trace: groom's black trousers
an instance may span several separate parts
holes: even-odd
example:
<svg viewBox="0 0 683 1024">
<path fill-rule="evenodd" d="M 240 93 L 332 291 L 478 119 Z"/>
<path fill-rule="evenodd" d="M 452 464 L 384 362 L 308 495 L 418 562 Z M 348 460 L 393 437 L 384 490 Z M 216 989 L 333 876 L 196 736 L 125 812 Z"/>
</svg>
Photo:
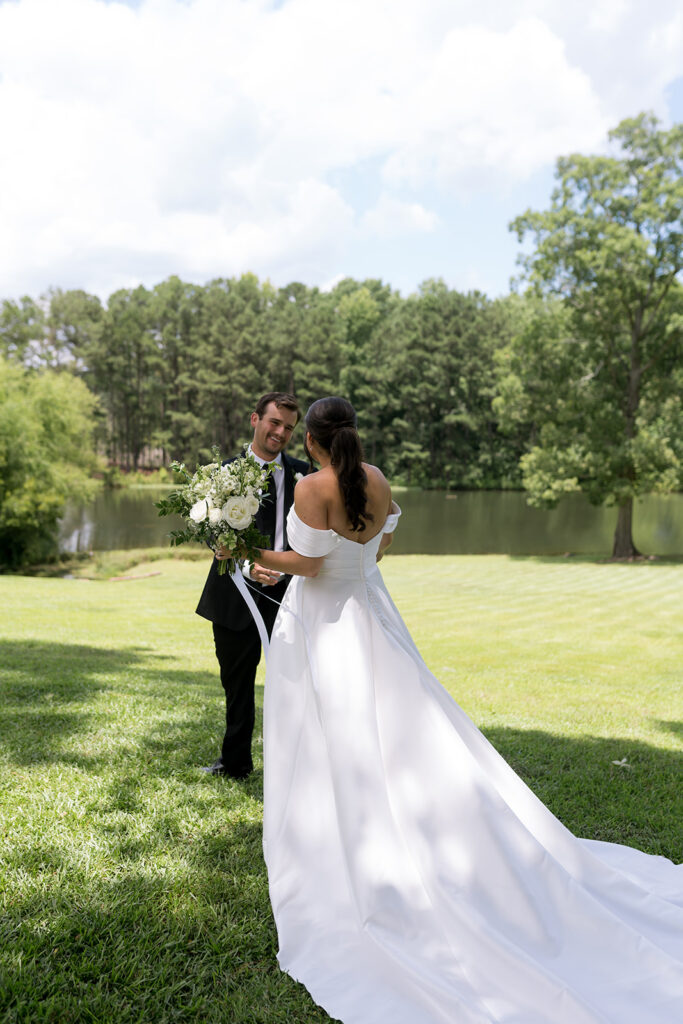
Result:
<svg viewBox="0 0 683 1024">
<path fill-rule="evenodd" d="M 213 631 L 216 655 L 220 669 L 220 676 L 226 699 L 226 727 L 220 759 L 223 771 L 232 776 L 239 777 L 249 774 L 253 767 L 251 751 L 251 743 L 255 719 L 255 677 L 261 654 L 261 641 L 253 619 L 245 629 L 235 631 L 213 622 Z M 270 637 L 279 606 L 272 600 L 261 597 L 257 603 Z M 279 602 L 282 598 L 285 588 L 280 585 L 268 589 L 268 596 Z"/>
</svg>

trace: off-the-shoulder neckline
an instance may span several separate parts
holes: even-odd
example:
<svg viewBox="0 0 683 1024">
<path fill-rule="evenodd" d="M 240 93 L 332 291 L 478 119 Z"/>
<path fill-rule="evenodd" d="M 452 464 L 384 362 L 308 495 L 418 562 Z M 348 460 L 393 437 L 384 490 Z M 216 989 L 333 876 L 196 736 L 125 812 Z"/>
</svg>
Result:
<svg viewBox="0 0 683 1024">
<path fill-rule="evenodd" d="M 306 528 L 322 534 L 331 534 L 340 540 L 359 546 L 365 546 L 369 544 L 378 537 L 380 537 L 384 531 L 384 527 L 390 518 L 401 516 L 401 508 L 397 506 L 398 512 L 388 513 L 384 521 L 382 529 L 375 534 L 367 541 L 363 542 L 353 540 L 342 535 L 330 528 L 323 529 L 310 526 L 302 521 L 296 512 L 294 505 L 292 505 L 287 517 L 294 516 L 299 523 Z"/>
</svg>

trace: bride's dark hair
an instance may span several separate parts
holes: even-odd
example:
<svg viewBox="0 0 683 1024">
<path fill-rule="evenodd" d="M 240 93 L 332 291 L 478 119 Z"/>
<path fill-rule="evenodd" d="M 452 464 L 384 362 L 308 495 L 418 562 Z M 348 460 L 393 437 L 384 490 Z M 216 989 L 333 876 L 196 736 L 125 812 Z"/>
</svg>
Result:
<svg viewBox="0 0 683 1024">
<path fill-rule="evenodd" d="M 337 475 L 344 506 L 353 530 L 361 531 L 365 529 L 365 520 L 372 521 L 374 517 L 367 509 L 367 498 L 366 493 L 367 477 L 362 465 L 363 453 L 357 429 L 356 414 L 351 404 L 345 399 L 338 397 L 327 397 L 318 400 L 311 405 L 305 416 L 305 427 L 312 437 L 331 456 L 331 464 Z M 306 448 L 306 452 L 312 465 L 311 455 Z"/>
</svg>

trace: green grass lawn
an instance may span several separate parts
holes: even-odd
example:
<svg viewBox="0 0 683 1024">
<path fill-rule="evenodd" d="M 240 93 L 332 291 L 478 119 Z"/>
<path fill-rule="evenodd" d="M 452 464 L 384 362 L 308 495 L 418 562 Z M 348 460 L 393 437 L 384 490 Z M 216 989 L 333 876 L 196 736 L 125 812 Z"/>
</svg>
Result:
<svg viewBox="0 0 683 1024">
<path fill-rule="evenodd" d="M 307 1024 L 329 1020 L 300 987 L 279 972 L 261 848 L 262 776 L 259 739 L 256 772 L 244 785 L 208 777 L 197 769 L 218 755 L 223 707 L 209 624 L 192 614 L 208 567 L 205 560 L 161 560 L 126 569 L 139 578 L 118 581 L 0 576 L 0 767 L 1 852 L 0 857 L 0 1022 L 160 1024 L 186 1020 L 206 1024 Z M 461 557 L 388 556 L 382 564 L 386 581 L 429 666 L 531 787 L 572 830 L 584 836 L 623 842 L 683 860 L 683 568 L 672 564 L 602 564 L 589 561 Z"/>
</svg>

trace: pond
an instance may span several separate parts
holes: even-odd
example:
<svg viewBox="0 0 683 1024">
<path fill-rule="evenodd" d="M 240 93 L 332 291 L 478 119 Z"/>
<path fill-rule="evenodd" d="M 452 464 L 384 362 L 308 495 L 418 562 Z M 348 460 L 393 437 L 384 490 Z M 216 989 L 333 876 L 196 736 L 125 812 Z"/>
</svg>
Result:
<svg viewBox="0 0 683 1024">
<path fill-rule="evenodd" d="M 396 553 L 452 554 L 504 553 L 513 555 L 586 554 L 610 555 L 617 511 L 593 507 L 580 495 L 568 495 L 554 511 L 534 509 L 527 505 L 525 493 L 512 491 L 428 492 L 398 489 L 395 496 L 404 513 L 391 550 Z M 60 525 L 61 550 L 69 552 L 161 546 L 168 542 L 169 531 L 180 524 L 171 518 L 159 519 L 153 503 L 169 489 L 142 487 L 101 492 L 89 506 L 70 505 Z M 683 493 L 665 497 L 651 496 L 636 504 L 634 512 L 634 541 L 644 554 L 683 555 Z"/>
</svg>

